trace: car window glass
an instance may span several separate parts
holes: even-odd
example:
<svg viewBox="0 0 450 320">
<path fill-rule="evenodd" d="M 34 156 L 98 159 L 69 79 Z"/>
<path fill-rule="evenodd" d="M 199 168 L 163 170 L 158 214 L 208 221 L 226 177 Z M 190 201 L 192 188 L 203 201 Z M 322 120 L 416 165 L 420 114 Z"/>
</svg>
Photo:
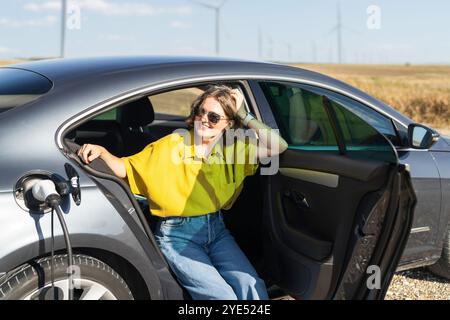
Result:
<svg viewBox="0 0 450 320">
<path fill-rule="evenodd" d="M 353 114 L 357 116 L 362 119 L 369 124 L 379 132 L 389 139 L 394 145 L 399 145 L 399 139 L 396 130 L 392 121 L 387 117 L 383 115 L 375 110 L 356 101 L 348 98 L 346 98 L 341 95 L 330 93 L 330 98 L 333 102 L 334 105 L 338 104 L 348 110 Z M 351 130 L 351 127 L 346 129 Z"/>
<path fill-rule="evenodd" d="M 159 94 L 153 95 L 149 98 L 154 109 L 155 115 L 155 120 L 161 119 L 165 119 L 167 115 L 174 116 L 178 116 L 181 118 L 185 118 L 189 116 L 190 112 L 191 105 L 196 98 L 204 91 L 198 88 L 197 88 L 184 88 L 163 93 Z"/>
<path fill-rule="evenodd" d="M 331 125 L 321 100 L 320 96 L 296 86 L 272 82 L 262 82 L 261 87 L 265 96 L 272 108 L 273 113 L 279 127 L 281 134 L 291 146 L 310 148 L 328 149 L 338 151 L 337 142 Z"/>
<path fill-rule="evenodd" d="M 338 138 L 342 143 L 346 154 L 353 157 L 366 157 L 397 162 L 395 152 L 387 139 L 375 128 L 346 106 L 352 100 L 344 97 L 338 99 L 330 91 L 307 85 L 281 82 L 266 82 L 259 82 L 263 92 L 271 108 L 281 134 L 287 141 L 290 149 L 334 151 L 339 151 L 338 144 Z M 337 124 L 334 131 L 332 121 Z"/>
<path fill-rule="evenodd" d="M 118 114 L 118 110 L 119 109 L 116 108 L 112 109 L 99 115 L 92 120 L 104 120 L 106 121 L 117 120 Z"/>
</svg>

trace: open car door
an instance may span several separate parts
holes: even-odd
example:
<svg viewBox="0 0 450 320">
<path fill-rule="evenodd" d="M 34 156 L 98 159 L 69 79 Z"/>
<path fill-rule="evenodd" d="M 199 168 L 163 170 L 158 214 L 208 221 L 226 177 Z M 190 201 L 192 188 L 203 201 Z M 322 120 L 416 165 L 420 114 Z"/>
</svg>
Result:
<svg viewBox="0 0 450 320">
<path fill-rule="evenodd" d="M 383 299 L 405 246 L 411 226 L 416 199 L 410 178 L 408 165 L 400 165 L 396 151 L 391 142 L 370 124 L 353 111 L 367 107 L 359 102 L 331 91 L 303 84 L 268 81 L 249 81 L 250 86 L 264 122 L 279 128 L 281 134 L 289 144 L 289 148 L 279 158 L 278 174 L 262 176 L 265 181 L 264 228 L 265 277 L 289 294 L 298 299 Z"/>
</svg>

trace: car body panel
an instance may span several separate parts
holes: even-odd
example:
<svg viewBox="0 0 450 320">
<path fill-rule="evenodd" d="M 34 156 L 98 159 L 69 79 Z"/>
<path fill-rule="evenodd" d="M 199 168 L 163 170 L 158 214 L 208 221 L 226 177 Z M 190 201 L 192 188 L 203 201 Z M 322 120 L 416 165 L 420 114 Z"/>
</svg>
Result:
<svg viewBox="0 0 450 320">
<path fill-rule="evenodd" d="M 435 152 L 431 152 L 431 153 L 435 162 L 436 162 L 439 172 L 441 180 L 441 187 L 442 193 L 441 208 L 439 220 L 439 230 L 436 237 L 436 245 L 442 248 L 442 243 L 444 239 L 445 233 L 448 229 L 450 224 L 450 152 Z"/>
<path fill-rule="evenodd" d="M 441 192 L 440 175 L 434 160 L 430 152 L 424 151 L 413 150 L 405 152 L 398 151 L 400 163 L 409 165 L 411 169 L 411 174 L 412 184 L 417 197 L 417 204 L 412 228 L 408 243 L 403 254 L 403 260 L 401 264 L 406 264 L 417 260 L 424 256 L 424 252 L 432 259 L 439 257 L 441 248 L 436 241 L 439 234 L 439 217 L 441 213 L 441 203 L 442 199 Z"/>
<path fill-rule="evenodd" d="M 161 259 L 157 259 L 157 255 L 151 253 L 150 242 L 138 225 L 123 217 L 118 212 L 105 197 L 103 193 L 96 187 L 86 187 L 81 189 L 82 197 L 82 203 L 77 207 L 71 199 L 66 199 L 63 206 L 66 222 L 69 227 L 71 241 L 73 248 L 95 248 L 110 252 L 127 260 L 141 275 L 145 281 L 152 299 L 164 299 L 164 292 L 161 286 L 157 270 L 161 269 L 164 265 Z M 7 272 L 27 261 L 47 254 L 51 247 L 51 214 L 28 213 L 17 206 L 11 193 L 2 192 L 0 196 L 0 206 L 2 210 L 0 217 L 0 225 L 9 227 L 3 228 L 0 237 L 1 246 L 0 251 L 0 272 Z M 65 249 L 64 237 L 58 223 L 55 223 L 55 251 Z M 14 218 L 14 224 L 9 222 Z"/>
</svg>

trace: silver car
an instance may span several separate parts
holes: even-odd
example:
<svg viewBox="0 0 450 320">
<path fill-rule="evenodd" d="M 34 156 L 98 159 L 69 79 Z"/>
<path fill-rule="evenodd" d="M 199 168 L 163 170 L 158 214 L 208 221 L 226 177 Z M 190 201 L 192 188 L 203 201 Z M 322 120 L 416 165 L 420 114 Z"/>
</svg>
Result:
<svg viewBox="0 0 450 320">
<path fill-rule="evenodd" d="M 301 299 L 383 299 L 395 270 L 434 264 L 434 271 L 449 277 L 450 142 L 431 128 L 418 124 L 372 97 L 344 83 L 314 72 L 276 64 L 216 58 L 184 57 L 111 57 L 107 58 L 60 59 L 19 64 L 0 68 L 0 299 L 190 299 L 188 295 L 177 282 L 155 242 L 152 232 L 154 222 L 145 197 L 132 194 L 125 180 L 115 177 L 100 158 L 86 166 L 77 156 L 77 150 L 84 143 L 100 144 L 118 157 L 134 154 L 150 143 L 180 128 L 185 128 L 191 102 L 210 84 L 225 84 L 240 89 L 245 95 L 246 108 L 271 127 L 279 130 L 290 146 L 281 156 L 261 165 L 259 170 L 275 168 L 275 174 L 258 174 L 247 179 L 239 199 L 225 215 L 225 222 L 239 244 L 266 283 L 271 299 L 287 295 Z M 52 199 L 39 193 L 49 185 L 53 186 Z"/>
</svg>

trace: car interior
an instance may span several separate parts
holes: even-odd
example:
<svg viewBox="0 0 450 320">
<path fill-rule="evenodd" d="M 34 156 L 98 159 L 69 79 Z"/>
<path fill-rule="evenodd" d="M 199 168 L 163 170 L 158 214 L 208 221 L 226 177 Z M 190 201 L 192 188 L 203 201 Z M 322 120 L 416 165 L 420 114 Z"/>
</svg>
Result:
<svg viewBox="0 0 450 320">
<path fill-rule="evenodd" d="M 188 113 L 175 115 L 155 112 L 152 102 L 152 97 L 143 97 L 139 99 L 118 107 L 83 123 L 67 133 L 64 139 L 66 145 L 75 155 L 81 145 L 87 143 L 101 145 L 117 157 L 128 156 L 139 152 L 147 145 L 171 133 L 178 128 L 187 128 L 185 121 Z M 242 192 L 232 208 L 227 211 L 224 218 L 228 227 L 239 244 L 257 270 L 262 268 L 262 246 L 260 241 L 261 223 L 262 198 L 258 173 L 253 176 L 247 178 Z M 152 230 L 156 221 L 150 214 L 147 201 L 138 195 L 135 196 L 148 220 Z M 106 165 L 99 164 L 93 161 L 89 166 L 109 174 L 113 174 Z M 272 296 L 275 297 L 280 295 L 280 290 L 274 286 Z M 201 86 L 194 89 L 196 94 L 202 92 L 206 87 Z M 240 212 L 246 212 L 244 222 Z M 188 99 L 189 104 L 194 100 Z"/>
<path fill-rule="evenodd" d="M 306 151 L 288 149 L 280 159 L 280 168 L 301 169 L 294 171 L 285 170 L 274 176 L 259 176 L 260 167 L 255 175 L 246 178 L 242 192 L 231 209 L 223 212 L 226 225 L 259 274 L 265 280 L 271 299 L 283 299 L 291 296 L 302 299 L 328 299 L 335 292 L 339 277 L 344 271 L 345 262 L 349 260 L 348 244 L 354 237 L 352 231 L 356 223 L 372 218 L 377 203 L 386 203 L 387 175 L 389 167 L 385 161 L 377 160 L 368 161 L 349 157 L 344 159 L 338 154 L 327 154 L 327 161 L 323 161 L 325 153 L 314 153 Z M 106 112 L 77 126 L 65 135 L 65 144 L 75 155 L 78 148 L 85 143 L 102 145 L 118 157 L 131 155 L 140 151 L 148 144 L 157 140 L 179 128 L 186 128 L 185 119 L 189 112 L 189 104 L 196 95 L 203 90 L 204 85 L 193 88 L 186 88 L 181 98 L 159 95 L 141 98 Z M 306 128 L 301 135 L 294 137 L 295 141 L 313 140 L 327 134 L 323 123 L 312 121 L 304 124 Z M 303 108 L 297 108 L 284 125 L 291 130 L 302 124 L 291 120 L 302 116 Z M 151 227 L 154 223 L 145 200 L 140 199 L 139 203 Z M 305 103 L 299 97 L 302 93 L 298 91 L 288 97 L 292 105 Z M 113 175 L 107 166 L 97 169 Z M 166 104 L 169 99 L 174 106 L 171 110 Z M 176 109 L 176 103 L 181 103 L 183 111 Z M 339 185 L 332 185 L 338 179 Z"/>
</svg>

